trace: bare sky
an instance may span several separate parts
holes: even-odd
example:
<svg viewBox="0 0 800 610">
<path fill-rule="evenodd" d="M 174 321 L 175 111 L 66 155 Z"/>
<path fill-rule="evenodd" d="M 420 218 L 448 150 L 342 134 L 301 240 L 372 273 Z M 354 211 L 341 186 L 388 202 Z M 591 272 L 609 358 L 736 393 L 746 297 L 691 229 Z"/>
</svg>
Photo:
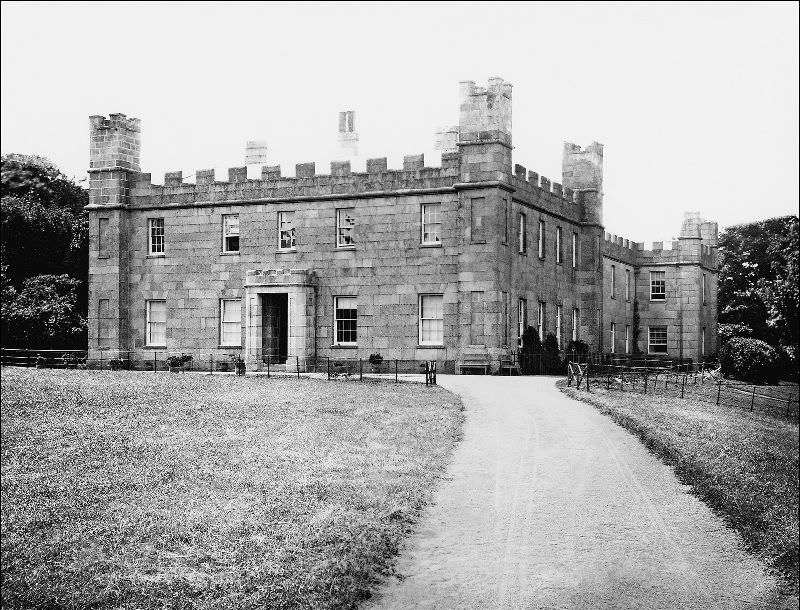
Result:
<svg viewBox="0 0 800 610">
<path fill-rule="evenodd" d="M 226 167 L 243 165 L 245 140 L 266 139 L 271 163 L 282 163 L 285 175 L 293 175 L 295 162 L 317 161 L 317 173 L 326 173 L 334 154 L 338 111 L 354 108 L 364 156 L 388 156 L 390 167 L 400 167 L 403 155 L 432 151 L 436 127 L 458 121 L 458 82 L 500 76 L 514 84 L 514 161 L 559 182 L 563 141 L 585 145 L 595 140 L 605 144 L 605 230 L 640 242 L 674 237 L 686 210 L 698 211 L 723 226 L 791 213 L 798 210 L 798 3 L 610 3 L 532 4 L 473 3 L 414 4 L 54 3 L 2 2 L 2 150 L 50 157 L 66 174 L 83 180 L 88 162 L 88 115 L 120 112 L 142 119 L 142 167 L 160 184 L 165 171 L 217 168 L 218 179 L 227 179 Z"/>
</svg>

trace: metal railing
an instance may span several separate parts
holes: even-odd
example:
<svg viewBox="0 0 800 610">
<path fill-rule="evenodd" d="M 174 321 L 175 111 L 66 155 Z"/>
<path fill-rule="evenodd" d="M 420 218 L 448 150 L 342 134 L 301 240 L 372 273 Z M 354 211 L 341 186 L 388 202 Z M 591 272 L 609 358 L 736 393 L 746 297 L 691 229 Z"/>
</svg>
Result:
<svg viewBox="0 0 800 610">
<path fill-rule="evenodd" d="M 330 380 L 390 380 L 397 382 L 424 378 L 426 385 L 436 385 L 437 362 L 416 360 L 320 357 L 257 355 L 258 371 L 249 370 L 241 352 L 224 353 L 217 351 L 174 351 L 152 350 L 144 351 L 104 350 L 43 350 L 2 348 L 2 365 L 45 368 L 72 369 L 194 372 L 217 373 L 256 373 L 267 377 L 293 375 L 299 377 L 312 375 Z M 177 366 L 170 366 L 170 357 L 185 355 L 191 356 L 190 360 Z"/>
<path fill-rule="evenodd" d="M 797 418 L 800 407 L 800 390 L 796 384 L 772 386 L 750 384 L 724 379 L 716 365 L 712 363 L 679 362 L 664 360 L 659 362 L 633 366 L 613 364 L 596 364 L 589 362 L 568 362 L 567 384 L 591 392 L 592 387 L 627 392 L 673 397 L 681 399 L 691 399 L 710 404 L 741 408 L 773 414 L 781 414 L 789 418 Z"/>
</svg>

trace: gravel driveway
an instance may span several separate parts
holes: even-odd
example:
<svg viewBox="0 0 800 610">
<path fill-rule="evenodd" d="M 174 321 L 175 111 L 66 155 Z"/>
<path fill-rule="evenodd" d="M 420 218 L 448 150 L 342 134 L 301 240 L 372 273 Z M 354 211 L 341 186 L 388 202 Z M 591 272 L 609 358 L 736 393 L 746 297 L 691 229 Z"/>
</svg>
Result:
<svg viewBox="0 0 800 610">
<path fill-rule="evenodd" d="M 678 482 L 671 469 L 654 458 L 638 440 L 585 403 L 570 399 L 555 388 L 553 377 L 440 376 L 439 384 L 462 396 L 467 416 L 464 439 L 455 452 L 447 477 L 397 562 L 403 580 L 393 579 L 365 606 L 370 609 L 395 608 L 656 609 L 725 609 L 770 607 L 777 587 L 759 561 L 746 554 L 737 535 Z"/>
</svg>

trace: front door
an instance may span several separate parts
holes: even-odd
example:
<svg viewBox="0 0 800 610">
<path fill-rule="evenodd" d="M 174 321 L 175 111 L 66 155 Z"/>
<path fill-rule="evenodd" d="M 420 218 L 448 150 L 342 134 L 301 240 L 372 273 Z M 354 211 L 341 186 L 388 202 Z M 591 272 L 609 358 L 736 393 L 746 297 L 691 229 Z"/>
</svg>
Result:
<svg viewBox="0 0 800 610">
<path fill-rule="evenodd" d="M 284 364 L 288 356 L 288 294 L 284 293 L 264 294 L 262 298 L 262 320 L 263 324 L 262 335 L 262 356 L 264 363 L 269 359 L 270 364 Z"/>
</svg>

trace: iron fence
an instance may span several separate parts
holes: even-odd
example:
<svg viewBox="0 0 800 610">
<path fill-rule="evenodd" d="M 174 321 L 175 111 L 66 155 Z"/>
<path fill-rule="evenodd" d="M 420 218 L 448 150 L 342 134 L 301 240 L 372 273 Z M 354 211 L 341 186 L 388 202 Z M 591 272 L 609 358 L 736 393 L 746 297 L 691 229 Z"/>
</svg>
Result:
<svg viewBox="0 0 800 610">
<path fill-rule="evenodd" d="M 240 352 L 224 353 L 218 352 L 181 352 L 156 350 L 148 351 L 100 350 L 92 352 L 85 350 L 43 350 L 2 348 L 2 365 L 45 368 L 108 370 L 128 370 L 157 372 L 170 371 L 177 372 L 236 373 L 243 374 L 247 372 L 268 376 L 312 376 L 335 380 L 390 380 L 396 382 L 425 379 L 426 385 L 436 385 L 437 362 L 402 359 L 385 359 L 285 356 L 257 354 L 254 359 L 258 363 L 257 370 L 249 369 Z M 187 355 L 192 357 L 178 366 L 171 366 L 171 357 Z"/>
<path fill-rule="evenodd" d="M 664 360 L 657 363 L 631 366 L 608 363 L 604 364 L 573 362 L 568 362 L 567 379 L 568 387 L 574 382 L 577 388 L 591 392 L 593 387 L 622 392 L 630 392 L 696 400 L 705 403 L 768 413 L 796 419 L 800 410 L 800 391 L 797 384 L 770 386 L 751 384 L 724 379 L 714 363 L 696 363 Z"/>
</svg>

